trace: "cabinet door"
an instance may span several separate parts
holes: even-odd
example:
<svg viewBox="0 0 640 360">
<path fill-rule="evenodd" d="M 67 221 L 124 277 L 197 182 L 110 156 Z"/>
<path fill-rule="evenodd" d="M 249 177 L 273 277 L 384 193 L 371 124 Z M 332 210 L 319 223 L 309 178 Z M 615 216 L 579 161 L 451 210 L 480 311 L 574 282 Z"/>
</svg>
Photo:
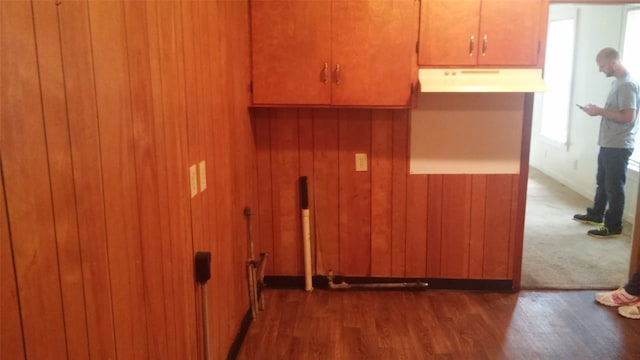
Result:
<svg viewBox="0 0 640 360">
<path fill-rule="evenodd" d="M 254 104 L 329 104 L 331 87 L 329 76 L 331 50 L 330 37 L 331 31 L 330 18 L 331 4 L 327 1 L 289 0 L 251 0 L 252 63 L 253 99 Z M 327 69 L 325 78 L 325 64 Z"/>
<path fill-rule="evenodd" d="M 418 28 L 418 10 L 419 2 L 415 0 L 373 1 L 364 1 L 360 0 L 348 1 L 333 1 L 332 41 L 333 45 L 332 88 L 332 103 L 338 105 L 404 106 L 408 104 L 411 95 L 412 75 L 415 65 L 415 50 Z"/>
<path fill-rule="evenodd" d="M 539 42 L 542 17 L 542 0 L 483 0 L 481 11 L 478 65 L 487 65 L 536 66 L 538 61 Z M 486 45 L 484 39 L 486 35 Z"/>
<path fill-rule="evenodd" d="M 481 0 L 423 0 L 421 5 L 419 65 L 446 65 L 455 66 L 476 65 L 477 61 L 479 20 Z"/>
</svg>

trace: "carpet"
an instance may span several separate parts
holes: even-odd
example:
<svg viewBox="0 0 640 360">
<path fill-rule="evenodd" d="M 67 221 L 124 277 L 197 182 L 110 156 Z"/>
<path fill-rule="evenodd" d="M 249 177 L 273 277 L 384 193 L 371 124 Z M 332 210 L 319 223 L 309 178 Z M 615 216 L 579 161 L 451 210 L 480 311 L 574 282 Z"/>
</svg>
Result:
<svg viewBox="0 0 640 360">
<path fill-rule="evenodd" d="M 586 235 L 587 231 L 596 227 L 572 220 L 573 214 L 584 213 L 585 209 L 592 204 L 592 200 L 586 198 L 531 167 L 529 177 L 525 223 L 521 288 L 526 289 L 613 289 L 627 282 L 631 248 L 632 225 L 625 222 L 622 236 L 609 239 L 598 239 Z"/>
</svg>

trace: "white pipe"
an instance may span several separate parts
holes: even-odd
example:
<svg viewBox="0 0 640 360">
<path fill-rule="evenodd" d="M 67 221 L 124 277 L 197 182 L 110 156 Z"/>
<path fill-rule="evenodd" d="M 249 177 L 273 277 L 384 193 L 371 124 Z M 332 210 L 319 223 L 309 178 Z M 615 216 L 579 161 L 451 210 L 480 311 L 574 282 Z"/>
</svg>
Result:
<svg viewBox="0 0 640 360">
<path fill-rule="evenodd" d="M 303 239 L 304 255 L 305 277 L 305 291 L 313 291 L 312 276 L 311 246 L 310 239 L 310 231 L 309 212 L 309 208 L 305 209 L 302 209 L 302 221 Z"/>
</svg>

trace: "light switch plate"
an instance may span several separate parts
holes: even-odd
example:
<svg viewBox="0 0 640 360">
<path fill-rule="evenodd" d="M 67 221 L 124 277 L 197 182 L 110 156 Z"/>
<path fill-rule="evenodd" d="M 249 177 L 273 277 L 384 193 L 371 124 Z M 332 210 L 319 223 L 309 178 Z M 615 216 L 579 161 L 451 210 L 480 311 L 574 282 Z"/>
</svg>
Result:
<svg viewBox="0 0 640 360">
<path fill-rule="evenodd" d="M 356 167 L 355 171 L 367 171 L 368 166 L 367 165 L 367 154 L 365 153 L 356 153 L 355 156 Z"/>
<path fill-rule="evenodd" d="M 198 192 L 198 183 L 197 185 L 198 180 L 197 179 L 198 177 L 196 165 L 195 164 L 190 166 L 189 170 L 190 178 L 190 190 L 191 198 L 193 198 Z"/>
<path fill-rule="evenodd" d="M 203 160 L 199 162 L 199 166 L 200 192 L 204 191 L 207 187 L 206 174 L 206 165 L 205 160 Z"/>
</svg>

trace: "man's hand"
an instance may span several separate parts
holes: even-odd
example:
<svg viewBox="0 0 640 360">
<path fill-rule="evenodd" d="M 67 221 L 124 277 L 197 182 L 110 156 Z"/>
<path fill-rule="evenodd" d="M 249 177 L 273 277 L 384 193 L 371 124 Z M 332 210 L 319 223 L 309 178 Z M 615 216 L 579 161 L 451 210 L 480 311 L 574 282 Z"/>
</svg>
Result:
<svg viewBox="0 0 640 360">
<path fill-rule="evenodd" d="M 602 108 L 599 107 L 593 104 L 588 104 L 584 105 L 583 109 L 588 115 L 593 116 L 601 116 L 602 114 Z"/>
<path fill-rule="evenodd" d="M 588 104 L 583 107 L 583 109 L 586 113 L 591 116 L 603 116 L 613 121 L 620 123 L 630 123 L 635 119 L 636 113 L 636 109 L 627 109 L 619 111 L 612 111 L 604 109 L 593 104 Z"/>
</svg>

